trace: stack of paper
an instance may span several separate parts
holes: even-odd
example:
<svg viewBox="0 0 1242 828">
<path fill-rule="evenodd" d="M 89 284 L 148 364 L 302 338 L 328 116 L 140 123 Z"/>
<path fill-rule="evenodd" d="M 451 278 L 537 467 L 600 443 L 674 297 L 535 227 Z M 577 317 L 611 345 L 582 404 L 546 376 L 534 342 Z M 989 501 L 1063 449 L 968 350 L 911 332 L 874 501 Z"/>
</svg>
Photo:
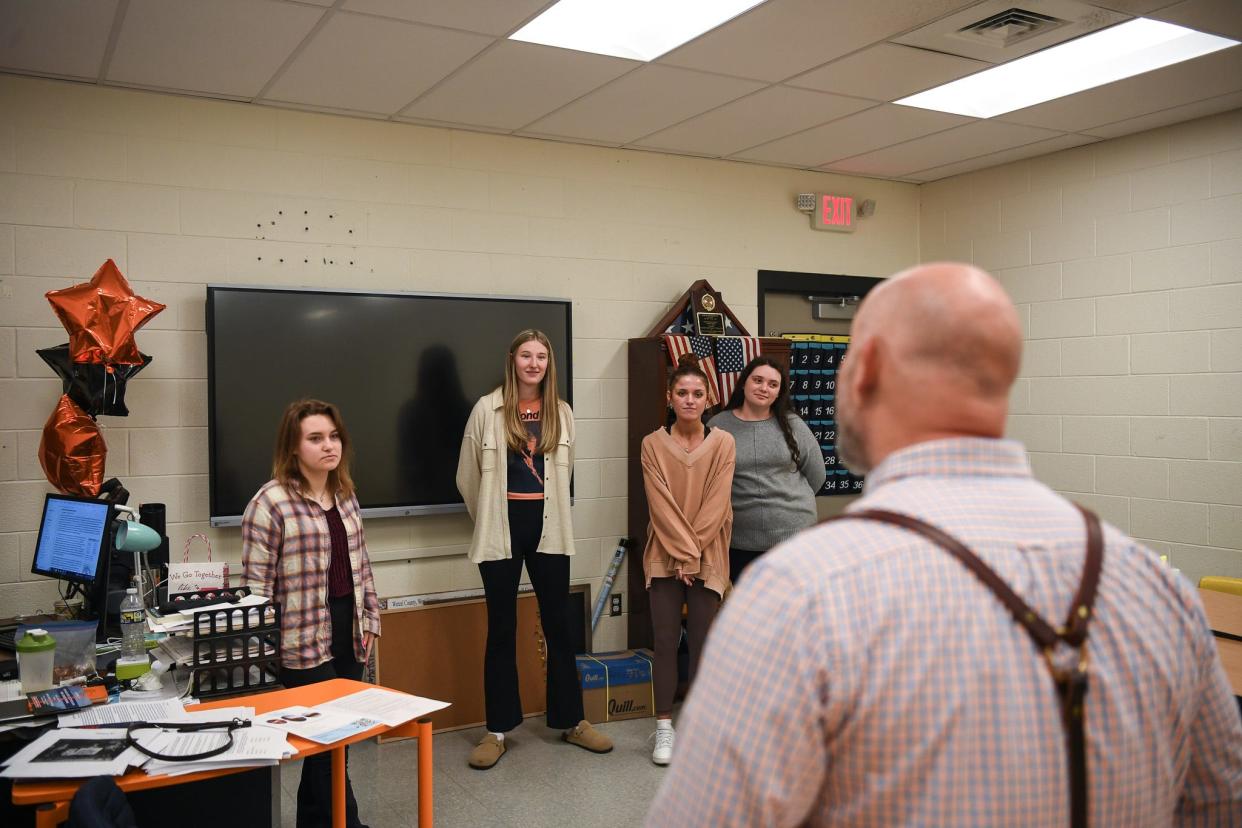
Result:
<svg viewBox="0 0 1242 828">
<path fill-rule="evenodd" d="M 259 595 L 248 595 L 232 603 L 226 602 L 189 608 L 183 611 L 159 615 L 152 613 L 148 615 L 148 625 L 152 632 L 165 633 L 188 632 L 193 627 L 193 616 L 203 612 L 221 612 L 230 611 L 235 624 L 241 622 L 243 609 L 250 608 L 251 624 L 258 624 L 261 620 L 258 610 L 253 608 L 268 604 L 269 598 Z"/>
<path fill-rule="evenodd" d="M 381 722 L 368 718 L 302 706 L 293 706 L 264 714 L 255 720 L 255 724 L 291 733 L 320 744 L 331 744 L 358 733 L 364 732 L 378 726 Z"/>
<path fill-rule="evenodd" d="M 379 687 L 373 687 L 319 705 L 319 710 L 351 716 L 374 719 L 390 727 L 396 726 L 447 707 L 450 703 L 411 695 Z"/>
<path fill-rule="evenodd" d="M 173 721 L 184 718 L 184 709 L 182 704 L 177 698 L 166 698 L 152 701 L 130 701 L 96 705 L 80 711 L 59 715 L 58 727 L 63 728 L 86 727 L 104 725 L 122 725 L 134 722 L 150 722 Z"/>
<path fill-rule="evenodd" d="M 10 758 L 0 776 L 18 779 L 73 778 L 124 774 L 129 766 L 141 766 L 148 759 L 139 751 L 127 745 L 125 729 L 59 730 L 44 732 L 40 737 Z"/>
<path fill-rule="evenodd" d="M 233 731 L 233 743 L 229 750 L 209 758 L 190 761 L 170 761 L 151 759 L 143 768 L 150 774 L 182 775 L 195 772 L 237 767 L 258 767 L 278 764 L 281 759 L 292 756 L 295 752 L 283 732 L 268 727 L 250 727 Z M 191 755 L 211 750 L 227 742 L 228 736 L 223 730 L 186 733 L 149 730 L 136 733 L 140 745 L 154 752 L 172 756 Z"/>
</svg>

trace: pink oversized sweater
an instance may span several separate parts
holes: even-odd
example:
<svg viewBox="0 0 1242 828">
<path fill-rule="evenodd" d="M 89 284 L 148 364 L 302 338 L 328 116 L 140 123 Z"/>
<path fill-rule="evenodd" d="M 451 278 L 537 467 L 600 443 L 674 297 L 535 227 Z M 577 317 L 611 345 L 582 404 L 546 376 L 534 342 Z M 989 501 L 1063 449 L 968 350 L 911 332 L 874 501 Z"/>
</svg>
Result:
<svg viewBox="0 0 1242 828">
<path fill-rule="evenodd" d="M 734 437 L 723 429 L 713 427 L 701 445 L 688 454 L 662 427 L 644 438 L 640 449 L 650 520 L 643 562 L 647 587 L 653 578 L 674 577 L 680 572 L 703 580 L 708 588 L 722 595 L 728 583 L 729 568 L 728 553 L 733 520 L 731 490 L 735 458 Z"/>
</svg>

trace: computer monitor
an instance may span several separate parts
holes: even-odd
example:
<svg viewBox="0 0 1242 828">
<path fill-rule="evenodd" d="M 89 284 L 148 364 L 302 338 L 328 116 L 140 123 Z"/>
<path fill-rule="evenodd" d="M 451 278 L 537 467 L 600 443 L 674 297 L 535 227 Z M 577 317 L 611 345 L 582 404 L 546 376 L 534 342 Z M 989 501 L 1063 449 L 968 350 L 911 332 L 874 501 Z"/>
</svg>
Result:
<svg viewBox="0 0 1242 828">
<path fill-rule="evenodd" d="M 105 556 L 109 543 L 112 508 L 107 502 L 92 498 L 50 493 L 46 497 L 31 571 L 35 574 L 58 579 L 85 586 L 94 584 L 101 574 L 106 575 Z"/>
</svg>

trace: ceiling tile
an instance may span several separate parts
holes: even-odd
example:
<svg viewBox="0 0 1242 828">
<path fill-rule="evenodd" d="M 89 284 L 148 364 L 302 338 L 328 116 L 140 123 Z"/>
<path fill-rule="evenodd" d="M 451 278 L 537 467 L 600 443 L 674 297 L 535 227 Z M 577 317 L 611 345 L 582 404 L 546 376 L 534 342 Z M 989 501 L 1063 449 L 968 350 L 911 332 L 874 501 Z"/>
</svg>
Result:
<svg viewBox="0 0 1242 828">
<path fill-rule="evenodd" d="M 401 113 L 405 117 L 507 129 L 517 129 L 570 102 L 603 84 L 639 66 L 639 62 L 513 41 L 501 41 Z"/>
<path fill-rule="evenodd" d="M 926 182 L 1009 163 L 1027 158 L 1042 156 L 1091 143 L 1098 140 L 1088 136 L 1068 134 L 1057 137 L 931 169 L 916 172 L 906 176 L 907 180 Z"/>
<path fill-rule="evenodd" d="M 1132 15 L 1147 15 L 1155 10 L 1176 4 L 1178 0 L 1091 0 L 1091 5 Z"/>
<path fill-rule="evenodd" d="M 789 80 L 787 85 L 868 98 L 874 100 L 888 102 L 940 85 L 990 67 L 990 63 L 889 43 L 882 43 Z"/>
<path fill-rule="evenodd" d="M 898 34 L 962 7 L 970 5 L 977 0 L 926 0 L 916 3 L 905 0 L 869 0 L 865 2 L 826 2 L 822 0 L 770 0 L 763 4 L 660 58 L 660 63 L 770 81 L 779 81 Z"/>
<path fill-rule="evenodd" d="M 1194 101 L 1242 90 L 1242 47 L 1235 46 L 1209 55 L 999 116 L 999 120 L 1073 132 L 1085 131 L 1093 127 L 1137 117 Z"/>
<path fill-rule="evenodd" d="M 442 0 L 346 0 L 343 9 L 395 18 L 414 22 L 460 29 L 494 35 L 507 35 L 548 4 L 548 0 L 453 0 L 449 3 Z"/>
<path fill-rule="evenodd" d="M 830 162 L 972 122 L 966 117 L 906 107 L 886 104 L 732 155 L 732 158 L 809 167 L 817 167 Z"/>
<path fill-rule="evenodd" d="M 1208 116 L 1242 107 L 1242 91 L 1207 99 L 1134 118 L 1085 130 L 1084 133 L 1104 138 L 1112 138 Z"/>
<path fill-rule="evenodd" d="M 1049 130 L 991 121 L 979 121 L 932 135 L 845 159 L 821 167 L 829 171 L 893 177 L 902 177 L 921 170 L 944 165 L 1056 137 L 1057 133 Z"/>
<path fill-rule="evenodd" d="M 89 0 L 43 0 L 39 2 L 19 2 L 15 0 L 3 0 L 0 4 L 0 17 L 3 21 L 3 32 L 0 36 L 0 67 L 26 72 L 93 79 L 98 76 L 116 9 L 116 0 L 93 2 Z"/>
<path fill-rule="evenodd" d="M 647 65 L 531 124 L 522 132 L 542 136 L 561 136 L 619 144 L 630 142 L 761 88 L 761 83 L 657 65 Z"/>
<path fill-rule="evenodd" d="M 839 118 L 874 105 L 864 100 L 780 86 L 773 86 L 748 96 L 637 141 L 636 146 L 719 157 L 743 150 L 809 127 Z"/>
<path fill-rule="evenodd" d="M 106 79 L 112 82 L 202 92 L 235 97 L 254 97 L 325 13 L 324 9 L 268 0 L 218 0 L 208 4 L 195 0 L 130 0 Z"/>
<path fill-rule="evenodd" d="M 341 12 L 337 12 L 315 36 L 265 95 L 270 99 L 360 111 L 392 114 L 406 106 L 415 98 L 486 47 L 493 40 L 487 36 L 441 29 Z"/>
<path fill-rule="evenodd" d="M 1236 40 L 1242 40 L 1242 7 L 1237 0 L 1188 0 L 1147 15 L 1153 18 L 1167 21 L 1200 31 L 1232 38 Z"/>
</svg>

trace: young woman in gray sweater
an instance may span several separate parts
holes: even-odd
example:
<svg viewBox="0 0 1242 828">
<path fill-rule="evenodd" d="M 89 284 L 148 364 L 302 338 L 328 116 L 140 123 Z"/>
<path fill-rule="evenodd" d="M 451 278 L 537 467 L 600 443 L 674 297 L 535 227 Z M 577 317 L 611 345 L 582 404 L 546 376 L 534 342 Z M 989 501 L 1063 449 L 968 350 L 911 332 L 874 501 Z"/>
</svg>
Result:
<svg viewBox="0 0 1242 828">
<path fill-rule="evenodd" d="M 790 410 L 788 380 L 783 366 L 770 357 L 760 355 L 746 365 L 723 411 L 710 420 L 709 425 L 731 433 L 736 442 L 736 463 L 731 493 L 734 516 L 732 540 L 729 552 L 731 580 L 736 583 L 747 566 L 766 551 L 817 520 L 815 496 L 826 476 L 821 450 L 807 424 Z"/>
</svg>

